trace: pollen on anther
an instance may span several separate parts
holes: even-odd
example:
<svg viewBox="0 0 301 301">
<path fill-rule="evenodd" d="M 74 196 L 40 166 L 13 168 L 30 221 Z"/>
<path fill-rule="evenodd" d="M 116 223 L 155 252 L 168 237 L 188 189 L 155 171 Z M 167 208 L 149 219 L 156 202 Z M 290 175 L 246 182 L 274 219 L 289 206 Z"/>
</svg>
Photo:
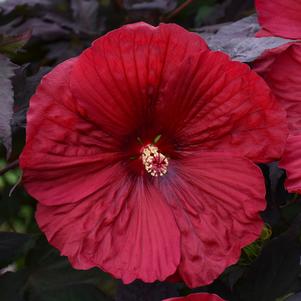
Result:
<svg viewBox="0 0 301 301">
<path fill-rule="evenodd" d="M 142 149 L 141 156 L 142 162 L 145 168 L 145 170 L 153 176 L 156 177 L 165 175 L 167 173 L 168 167 L 169 161 L 168 163 L 168 158 L 161 153 L 159 151 L 157 147 L 151 144 L 149 144 Z"/>
</svg>

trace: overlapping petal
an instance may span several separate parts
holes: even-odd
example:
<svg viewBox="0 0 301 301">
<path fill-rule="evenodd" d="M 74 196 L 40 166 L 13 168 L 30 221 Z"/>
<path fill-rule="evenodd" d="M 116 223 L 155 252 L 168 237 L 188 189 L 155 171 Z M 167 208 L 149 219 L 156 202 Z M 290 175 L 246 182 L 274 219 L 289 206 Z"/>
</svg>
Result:
<svg viewBox="0 0 301 301">
<path fill-rule="evenodd" d="M 279 158 L 283 152 L 284 144 L 287 134 L 286 115 L 274 98 L 265 82 L 246 65 L 228 60 L 228 56 L 220 52 L 204 52 L 185 60 L 168 84 L 159 101 L 158 118 L 158 123 L 162 125 L 163 133 L 174 138 L 181 149 L 193 148 L 197 149 L 233 151 L 258 162 L 264 162 Z"/>
<path fill-rule="evenodd" d="M 263 57 L 253 63 L 253 69 L 264 78 L 283 107 L 286 109 L 290 133 L 301 129 L 301 54 L 301 44 L 297 43 L 292 44 L 287 44 L 286 47 L 280 47 L 266 52 Z"/>
<path fill-rule="evenodd" d="M 36 216 L 39 225 L 51 243 L 60 250 L 62 254 L 68 256 L 73 266 L 80 269 L 86 269 L 96 266 L 121 279 L 126 283 L 130 283 L 136 279 L 140 279 L 146 282 L 152 282 L 158 280 L 162 281 L 175 272 L 180 260 L 180 233 L 171 210 L 160 193 L 154 185 L 146 184 L 143 178 L 132 179 L 128 177 L 121 177 L 117 174 L 112 177 L 112 184 L 101 188 L 96 192 L 77 203 L 58 206 L 46 206 L 39 204 Z"/>
<path fill-rule="evenodd" d="M 99 125 L 118 137 L 135 133 L 141 137 L 144 131 L 148 131 L 151 126 L 157 127 L 153 121 L 154 115 L 154 107 L 161 89 L 164 84 L 177 68 L 179 63 L 191 54 L 201 52 L 208 49 L 205 43 L 198 35 L 189 32 L 174 24 L 162 24 L 156 28 L 144 23 L 137 23 L 132 25 L 128 25 L 113 31 L 95 41 L 91 48 L 87 49 L 79 58 L 71 76 L 71 87 L 74 95 L 87 114 Z M 144 128 L 146 123 L 149 129 Z"/>
<path fill-rule="evenodd" d="M 297 43 L 291 43 L 293 44 L 288 44 L 284 47 L 280 47 L 266 52 L 260 59 L 254 62 L 253 69 L 264 78 L 281 104 L 287 110 L 287 114 L 290 136 L 287 142 L 286 148 L 281 161 L 280 165 L 287 170 L 287 176 L 286 187 L 291 192 L 300 192 L 301 184 L 301 175 L 299 171 L 301 168 L 301 164 L 299 157 L 301 123 L 301 44 Z"/>
<path fill-rule="evenodd" d="M 272 35 L 287 38 L 297 39 L 301 38 L 301 2 L 298 0 L 272 0 L 274 1 L 266 0 L 256 0 L 255 2 L 258 15 L 259 22 L 262 27 L 266 30 L 264 34 L 265 36 L 268 32 Z"/>
<path fill-rule="evenodd" d="M 82 114 L 81 109 L 76 103 L 70 92 L 69 85 L 69 75 L 77 59 L 73 59 L 61 64 L 45 77 L 30 102 L 30 107 L 27 117 L 28 122 L 26 139 L 27 143 L 25 148 L 20 157 L 20 163 L 23 170 L 23 183 L 30 194 L 41 202 L 47 205 L 57 205 L 63 203 L 70 203 L 78 201 L 94 192 L 110 178 L 112 174 L 122 174 L 120 144 L 92 123 L 87 115 Z"/>
<path fill-rule="evenodd" d="M 220 297 L 214 294 L 201 293 L 197 293 L 195 294 L 191 294 L 187 296 L 183 297 L 181 297 L 171 298 L 163 300 L 164 301 L 201 301 L 224 301 Z"/>
<path fill-rule="evenodd" d="M 182 159 L 170 166 L 169 173 L 172 179 L 160 182 L 160 189 L 173 210 L 177 224 L 181 232 L 181 261 L 179 267 L 180 275 L 189 286 L 194 287 L 208 284 L 220 275 L 226 267 L 234 263 L 239 259 L 241 248 L 252 242 L 260 235 L 263 223 L 258 213 L 265 209 L 265 193 L 264 180 L 259 168 L 247 159 L 226 153 L 198 152 L 196 153 L 184 153 Z"/>
</svg>

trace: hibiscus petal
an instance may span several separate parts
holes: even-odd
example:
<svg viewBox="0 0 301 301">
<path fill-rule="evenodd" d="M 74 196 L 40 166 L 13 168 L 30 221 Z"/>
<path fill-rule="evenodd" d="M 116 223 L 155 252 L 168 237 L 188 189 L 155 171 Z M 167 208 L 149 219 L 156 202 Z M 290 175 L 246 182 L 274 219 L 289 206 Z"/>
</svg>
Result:
<svg viewBox="0 0 301 301">
<path fill-rule="evenodd" d="M 260 235 L 263 224 L 259 214 L 265 207 L 265 192 L 264 179 L 259 168 L 247 159 L 226 153 L 218 153 L 199 152 L 195 153 L 187 153 L 178 162 L 170 163 L 169 173 L 172 178 L 172 181 L 161 181 L 161 189 L 169 204 L 173 209 L 176 221 L 181 232 L 181 261 L 179 267 L 179 273 L 189 287 L 206 285 L 210 283 L 222 273 L 226 267 L 236 262 L 240 256 L 241 248 L 251 243 Z"/>
<path fill-rule="evenodd" d="M 183 297 L 171 298 L 163 300 L 164 301 L 201 301 L 224 301 L 220 297 L 214 294 L 201 293 L 197 293 L 195 294 L 191 294 L 187 296 Z"/>
<path fill-rule="evenodd" d="M 236 152 L 258 162 L 265 162 L 279 158 L 282 153 L 287 134 L 286 114 L 275 100 L 265 82 L 246 65 L 238 62 L 230 61 L 227 55 L 220 52 L 204 52 L 186 59 L 178 70 L 169 81 L 161 96 L 158 107 L 158 123 L 162 124 L 163 130 L 162 134 L 173 138 L 179 149 L 190 149 L 219 150 Z"/>
<path fill-rule="evenodd" d="M 280 47 L 266 52 L 264 56 L 253 63 L 253 69 L 262 76 L 271 88 L 277 99 L 286 110 L 287 114 L 290 135 L 287 142 L 284 154 L 280 162 L 281 167 L 285 168 L 287 172 L 287 179 L 285 185 L 290 192 L 301 192 L 301 175 L 298 171 L 300 168 L 300 155 L 299 151 L 300 147 L 301 115 L 301 44 L 297 43 L 291 43 L 284 47 Z"/>
<path fill-rule="evenodd" d="M 301 2 L 297 0 L 275 0 L 271 1 L 267 0 L 256 0 L 255 2 L 258 15 L 259 22 L 262 27 L 273 35 L 282 37 L 295 39 L 296 38 L 301 38 Z"/>
<path fill-rule="evenodd" d="M 205 42 L 196 34 L 189 32 L 174 24 L 162 24 L 156 27 L 143 23 L 138 23 L 131 25 L 127 25 L 111 32 L 95 41 L 92 46 L 80 56 L 71 76 L 71 88 L 74 95 L 87 114 L 98 124 L 118 138 L 136 132 L 141 137 L 146 124 L 150 127 L 153 123 L 153 108 L 162 85 L 183 59 L 193 53 L 197 53 L 207 49 Z"/>
<path fill-rule="evenodd" d="M 140 279 L 146 282 L 152 282 L 156 280 L 162 281 L 175 272 L 180 260 L 180 234 L 172 212 L 154 185 L 146 184 L 143 178 L 131 179 L 127 177 L 114 176 L 112 185 L 101 189 L 96 193 L 84 199 L 79 203 L 50 207 L 39 204 L 36 216 L 39 225 L 52 245 L 61 250 L 62 254 L 68 256 L 74 268 L 85 269 L 96 266 L 111 274 L 117 278 L 121 278 L 125 283 L 129 283 L 136 279 Z"/>
<path fill-rule="evenodd" d="M 286 148 L 282 158 L 279 164 L 280 167 L 286 169 L 287 179 L 285 185 L 288 191 L 291 192 L 301 193 L 301 134 L 290 135 L 288 138 Z"/>
<path fill-rule="evenodd" d="M 270 87 L 275 95 L 287 112 L 288 121 L 290 133 L 292 133 L 297 130 L 301 130 L 301 55 L 301 44 L 295 43 L 293 44 L 287 44 L 286 47 L 280 47 L 266 52 L 263 57 L 253 63 L 253 70 L 263 77 Z"/>
<path fill-rule="evenodd" d="M 107 181 L 114 172 L 120 173 L 117 167 L 118 160 L 121 156 L 119 152 L 120 146 L 109 136 L 90 122 L 87 116 L 82 115 L 81 110 L 72 97 L 69 87 L 69 75 L 77 59 L 71 59 L 60 65 L 44 77 L 36 93 L 30 101 L 30 107 L 27 117 L 28 124 L 26 135 L 26 145 L 20 157 L 20 164 L 23 171 L 23 182 L 28 192 L 41 202 L 47 205 L 53 205 L 64 203 L 75 202 L 92 193 Z M 79 187 L 82 189 L 74 189 Z"/>
</svg>

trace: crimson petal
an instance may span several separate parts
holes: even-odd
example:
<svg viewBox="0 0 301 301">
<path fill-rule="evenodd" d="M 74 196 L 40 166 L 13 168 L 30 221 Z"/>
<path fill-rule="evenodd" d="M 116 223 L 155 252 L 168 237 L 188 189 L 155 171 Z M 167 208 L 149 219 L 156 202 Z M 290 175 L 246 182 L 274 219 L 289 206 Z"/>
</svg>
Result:
<svg viewBox="0 0 301 301">
<path fill-rule="evenodd" d="M 116 137 L 121 137 L 142 129 L 145 124 L 152 125 L 153 117 L 153 109 L 161 89 L 166 80 L 176 69 L 179 63 L 189 55 L 207 50 L 206 44 L 198 35 L 189 32 L 174 24 L 162 24 L 156 27 L 143 23 L 137 23 L 132 25 L 127 25 L 111 32 L 95 41 L 92 46 L 81 54 L 71 76 L 71 89 L 78 102 L 85 111 L 100 127 L 105 129 Z"/>
<path fill-rule="evenodd" d="M 301 44 L 297 43 L 291 43 L 268 51 L 258 60 L 253 63 L 253 70 L 262 76 L 268 84 L 277 98 L 280 102 L 282 106 L 286 109 L 290 133 L 301 130 L 301 62 Z"/>
<path fill-rule="evenodd" d="M 297 0 L 275 0 L 271 1 L 267 0 L 256 0 L 255 2 L 258 15 L 259 22 L 262 27 L 273 35 L 288 38 L 296 39 L 301 38 L 301 2 Z"/>
<path fill-rule="evenodd" d="M 81 109 L 77 105 L 70 92 L 69 85 L 69 75 L 77 59 L 71 59 L 58 66 L 43 79 L 36 93 L 30 101 L 30 107 L 27 117 L 28 124 L 26 135 L 26 145 L 20 157 L 20 164 L 23 171 L 23 182 L 28 192 L 42 203 L 49 205 L 57 205 L 63 203 L 76 202 L 87 196 L 106 183 L 113 173 L 119 173 L 120 149 L 119 144 L 98 128 L 85 116 L 81 115 Z"/>
<path fill-rule="evenodd" d="M 201 301 L 223 301 L 223 299 L 218 296 L 214 294 L 201 293 L 197 293 L 195 294 L 191 294 L 187 296 L 183 297 L 171 298 L 163 300 L 164 301 Z"/>
<path fill-rule="evenodd" d="M 263 224 L 259 214 L 265 207 L 265 193 L 264 180 L 259 168 L 247 159 L 226 153 L 218 153 L 198 152 L 196 153 L 187 153 L 180 161 L 170 166 L 169 172 L 172 176 L 172 181 L 160 182 L 162 191 L 169 204 L 173 209 L 176 221 L 181 232 L 181 259 L 179 270 L 181 276 L 190 288 L 209 284 L 223 272 L 226 267 L 234 263 L 239 259 L 241 248 L 251 243 L 260 235 Z"/>
<path fill-rule="evenodd" d="M 279 47 L 266 52 L 261 58 L 253 63 L 253 69 L 264 78 L 283 107 L 286 109 L 290 135 L 289 135 L 283 156 L 280 162 L 281 167 L 285 168 L 287 173 L 287 179 L 285 183 L 286 188 L 291 192 L 296 192 L 301 193 L 301 175 L 299 172 L 301 166 L 300 155 L 300 149 L 301 113 L 301 44 L 297 43 L 290 43 L 283 47 Z"/>
<path fill-rule="evenodd" d="M 162 101 L 159 100 L 158 110 L 159 122 L 167 136 L 173 137 L 179 148 L 184 150 L 188 149 L 219 150 L 236 152 L 257 162 L 265 162 L 279 158 L 282 154 L 287 134 L 286 114 L 276 101 L 266 83 L 246 65 L 238 62 L 230 61 L 227 55 L 220 52 L 203 52 L 185 60 L 173 77 L 168 83 L 161 96 Z"/>
<path fill-rule="evenodd" d="M 154 185 L 145 185 L 143 178 L 134 180 L 124 176 L 120 178 L 116 175 L 113 179 L 113 184 L 100 190 L 77 203 L 50 207 L 39 204 L 36 216 L 39 226 L 46 235 L 51 244 L 60 250 L 62 254 L 68 256 L 70 261 L 75 268 L 86 269 L 96 266 L 110 273 L 117 278 L 121 278 L 125 283 L 129 283 L 139 278 L 145 282 L 164 281 L 167 277 L 175 272 L 180 260 L 180 234 L 171 210 Z"/>
<path fill-rule="evenodd" d="M 156 28 L 139 22 L 114 31 L 99 39 L 77 59 L 70 60 L 60 65 L 44 78 L 30 104 L 28 119 L 27 143 L 20 160 L 24 175 L 24 184 L 31 195 L 38 199 L 37 221 L 51 243 L 70 259 L 74 267 L 84 269 L 97 266 L 128 283 L 136 279 L 148 282 L 164 280 L 178 270 L 189 286 L 197 286 L 210 283 L 229 265 L 238 259 L 241 248 L 257 237 L 262 226 L 259 213 L 264 207 L 264 182 L 259 169 L 242 155 L 260 162 L 280 156 L 285 135 L 284 114 L 278 107 L 263 82 L 243 64 L 230 62 L 222 53 L 210 53 L 201 38 L 175 25 L 161 25 Z M 143 130 L 154 128 L 159 137 L 158 147 L 168 162 L 168 173 L 159 179 L 146 173 L 139 158 L 132 159 L 127 148 L 130 139 L 135 139 L 135 146 L 128 146 L 139 152 L 141 148 L 136 139 Z"/>
</svg>

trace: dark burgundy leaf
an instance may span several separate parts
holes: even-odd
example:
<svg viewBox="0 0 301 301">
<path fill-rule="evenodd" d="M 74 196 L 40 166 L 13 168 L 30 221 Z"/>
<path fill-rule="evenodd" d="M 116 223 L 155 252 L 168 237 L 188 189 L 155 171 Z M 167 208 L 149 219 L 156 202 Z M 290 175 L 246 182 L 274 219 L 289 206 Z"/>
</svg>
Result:
<svg viewBox="0 0 301 301">
<path fill-rule="evenodd" d="M 26 291 L 27 301 L 81 301 L 85 300 L 106 301 L 111 301 L 98 287 L 101 282 L 103 272 L 98 269 L 93 269 L 85 271 L 76 270 L 72 268 L 66 257 L 60 256 L 59 252 L 50 246 L 44 238 L 40 238 L 37 242 L 36 246 L 28 254 L 26 258 L 26 264 L 29 276 L 26 285 Z"/>
<path fill-rule="evenodd" d="M 4 275 L 0 275 L 0 291 L 1 301 L 26 301 L 23 297 L 23 290 L 22 290 L 26 280 L 27 276 L 28 276 L 26 271 L 22 270 L 15 273 L 9 272 L 5 273 Z"/>
<path fill-rule="evenodd" d="M 284 183 L 286 178 L 286 174 L 284 170 L 278 167 L 278 163 L 277 162 L 273 162 L 273 163 L 268 164 L 269 170 L 269 175 L 271 191 L 271 202 L 279 207 L 284 205 L 287 203 L 289 196 L 288 192 L 285 188 Z"/>
<path fill-rule="evenodd" d="M 290 40 L 284 39 L 277 37 L 271 37 L 257 38 L 254 36 L 259 28 L 256 15 L 254 15 L 230 24 L 222 26 L 217 32 L 216 34 L 209 34 L 205 31 L 201 29 L 199 31 L 201 35 L 205 38 L 209 46 L 213 50 L 218 50 L 226 52 L 232 59 L 243 62 L 249 62 L 253 61 L 261 55 L 266 50 L 278 47 L 292 41 Z"/>
<path fill-rule="evenodd" d="M 53 1 L 49 0 L 6 0 L 5 2 L 1 2 L 0 4 L 0 8 L 5 14 L 9 13 L 13 10 L 18 6 L 25 5 L 29 6 L 42 5 L 51 5 Z"/>
<path fill-rule="evenodd" d="M 162 12 L 168 12 L 174 9 L 177 5 L 177 1 L 175 0 L 124 0 L 123 3 L 125 9 L 130 10 L 158 10 Z"/>
<path fill-rule="evenodd" d="M 300 236 L 301 228 L 301 215 L 299 215 L 288 231 L 273 239 L 266 245 L 261 254 L 255 262 L 250 268 L 246 275 L 235 287 L 237 295 L 241 301 L 274 301 L 278 298 L 301 289 L 301 280 L 300 276 L 301 270 L 300 262 L 301 250 Z"/>
<path fill-rule="evenodd" d="M 100 18 L 99 11 L 99 2 L 96 0 L 72 0 L 71 3 L 71 7 L 73 11 L 74 20 L 76 20 L 76 25 L 77 23 L 79 27 L 82 32 L 92 33 L 96 33 L 97 31 L 99 35 L 103 30 L 103 26 L 102 22 L 103 18 Z"/>
<path fill-rule="evenodd" d="M 7 157 L 11 156 L 10 155 L 11 149 L 11 121 L 13 113 L 13 95 L 14 97 L 12 86 L 11 79 L 14 75 L 14 71 L 17 66 L 10 62 L 8 58 L 0 54 L 0 108 L 1 106 L 0 115 L 0 139 L 6 148 L 7 150 Z"/>
<path fill-rule="evenodd" d="M 72 20 L 71 10 L 66 3 L 60 3 L 56 1 L 48 2 L 49 6 L 42 2 L 40 6 L 33 8 L 27 13 L 20 11 L 16 12 L 18 17 L 9 23 L 1 26 L 0 31 L 11 35 L 17 35 L 22 33 L 26 30 L 31 30 L 34 38 L 44 41 L 51 41 L 64 38 L 69 39 L 71 33 L 78 33 L 80 30 L 80 26 L 78 19 Z"/>
<path fill-rule="evenodd" d="M 301 299 L 301 292 L 298 293 L 286 299 L 285 301 L 300 301 Z"/>
<path fill-rule="evenodd" d="M 19 27 L 17 27 L 11 30 L 11 34 L 12 33 L 18 34 L 21 31 L 27 30 L 32 32 L 32 37 L 34 38 L 38 38 L 44 41 L 49 41 L 61 38 L 66 37 L 70 34 L 70 31 L 69 31 L 53 21 L 41 18 L 32 18 L 27 20 Z"/>
<path fill-rule="evenodd" d="M 35 293 L 28 296 L 28 301 L 86 301 L 84 300 L 91 301 L 109 301 L 109 299 L 103 294 L 94 286 L 87 284 L 81 284 L 77 285 L 73 285 L 69 287 L 65 287 L 48 291 L 44 291 L 40 293 Z"/>
<path fill-rule="evenodd" d="M 161 282 L 149 283 L 148 284 L 138 280 L 133 283 L 128 285 L 125 285 L 120 282 L 119 283 L 117 294 L 116 301 L 160 301 L 170 297 L 174 297 L 178 296 L 178 293 L 176 285 L 171 283 L 159 283 Z"/>
<path fill-rule="evenodd" d="M 27 243 L 28 245 L 32 239 L 31 235 L 11 232 L 0 232 L 0 268 L 3 268 L 16 259 L 22 254 L 27 247 Z"/>
<path fill-rule="evenodd" d="M 222 21 L 236 20 L 245 15 L 246 12 L 252 10 L 254 6 L 254 0 L 228 0 L 224 1 L 217 1 L 227 3 L 222 7 L 222 11 L 223 13 L 222 18 L 218 19 L 219 21 L 224 22 Z"/>
<path fill-rule="evenodd" d="M 50 43 L 47 45 L 48 51 L 47 57 L 49 60 L 53 60 L 58 63 L 59 63 L 68 59 L 72 57 L 78 56 L 85 48 L 89 46 L 89 44 L 87 43 L 83 43 L 83 42 L 75 44 L 75 43 L 71 45 L 69 41 L 61 41 L 59 42 L 54 43 Z"/>
<path fill-rule="evenodd" d="M 11 224 L 13 220 L 17 215 L 20 209 L 20 198 L 19 189 L 17 189 L 10 197 L 9 195 L 12 188 L 8 186 L 4 188 L 6 189 L 1 190 L 0 193 L 0 225 L 1 225 L 6 222 L 6 223 Z"/>
<path fill-rule="evenodd" d="M 26 67 L 23 66 L 16 71 L 16 75 L 13 79 L 13 84 L 15 95 L 14 112 L 11 124 L 13 131 L 21 127 L 25 127 L 26 123 L 26 114 L 31 96 L 35 93 L 35 91 L 43 76 L 48 73 L 52 69 L 49 67 L 41 67 L 37 73 L 31 76 L 26 77 Z"/>
</svg>

